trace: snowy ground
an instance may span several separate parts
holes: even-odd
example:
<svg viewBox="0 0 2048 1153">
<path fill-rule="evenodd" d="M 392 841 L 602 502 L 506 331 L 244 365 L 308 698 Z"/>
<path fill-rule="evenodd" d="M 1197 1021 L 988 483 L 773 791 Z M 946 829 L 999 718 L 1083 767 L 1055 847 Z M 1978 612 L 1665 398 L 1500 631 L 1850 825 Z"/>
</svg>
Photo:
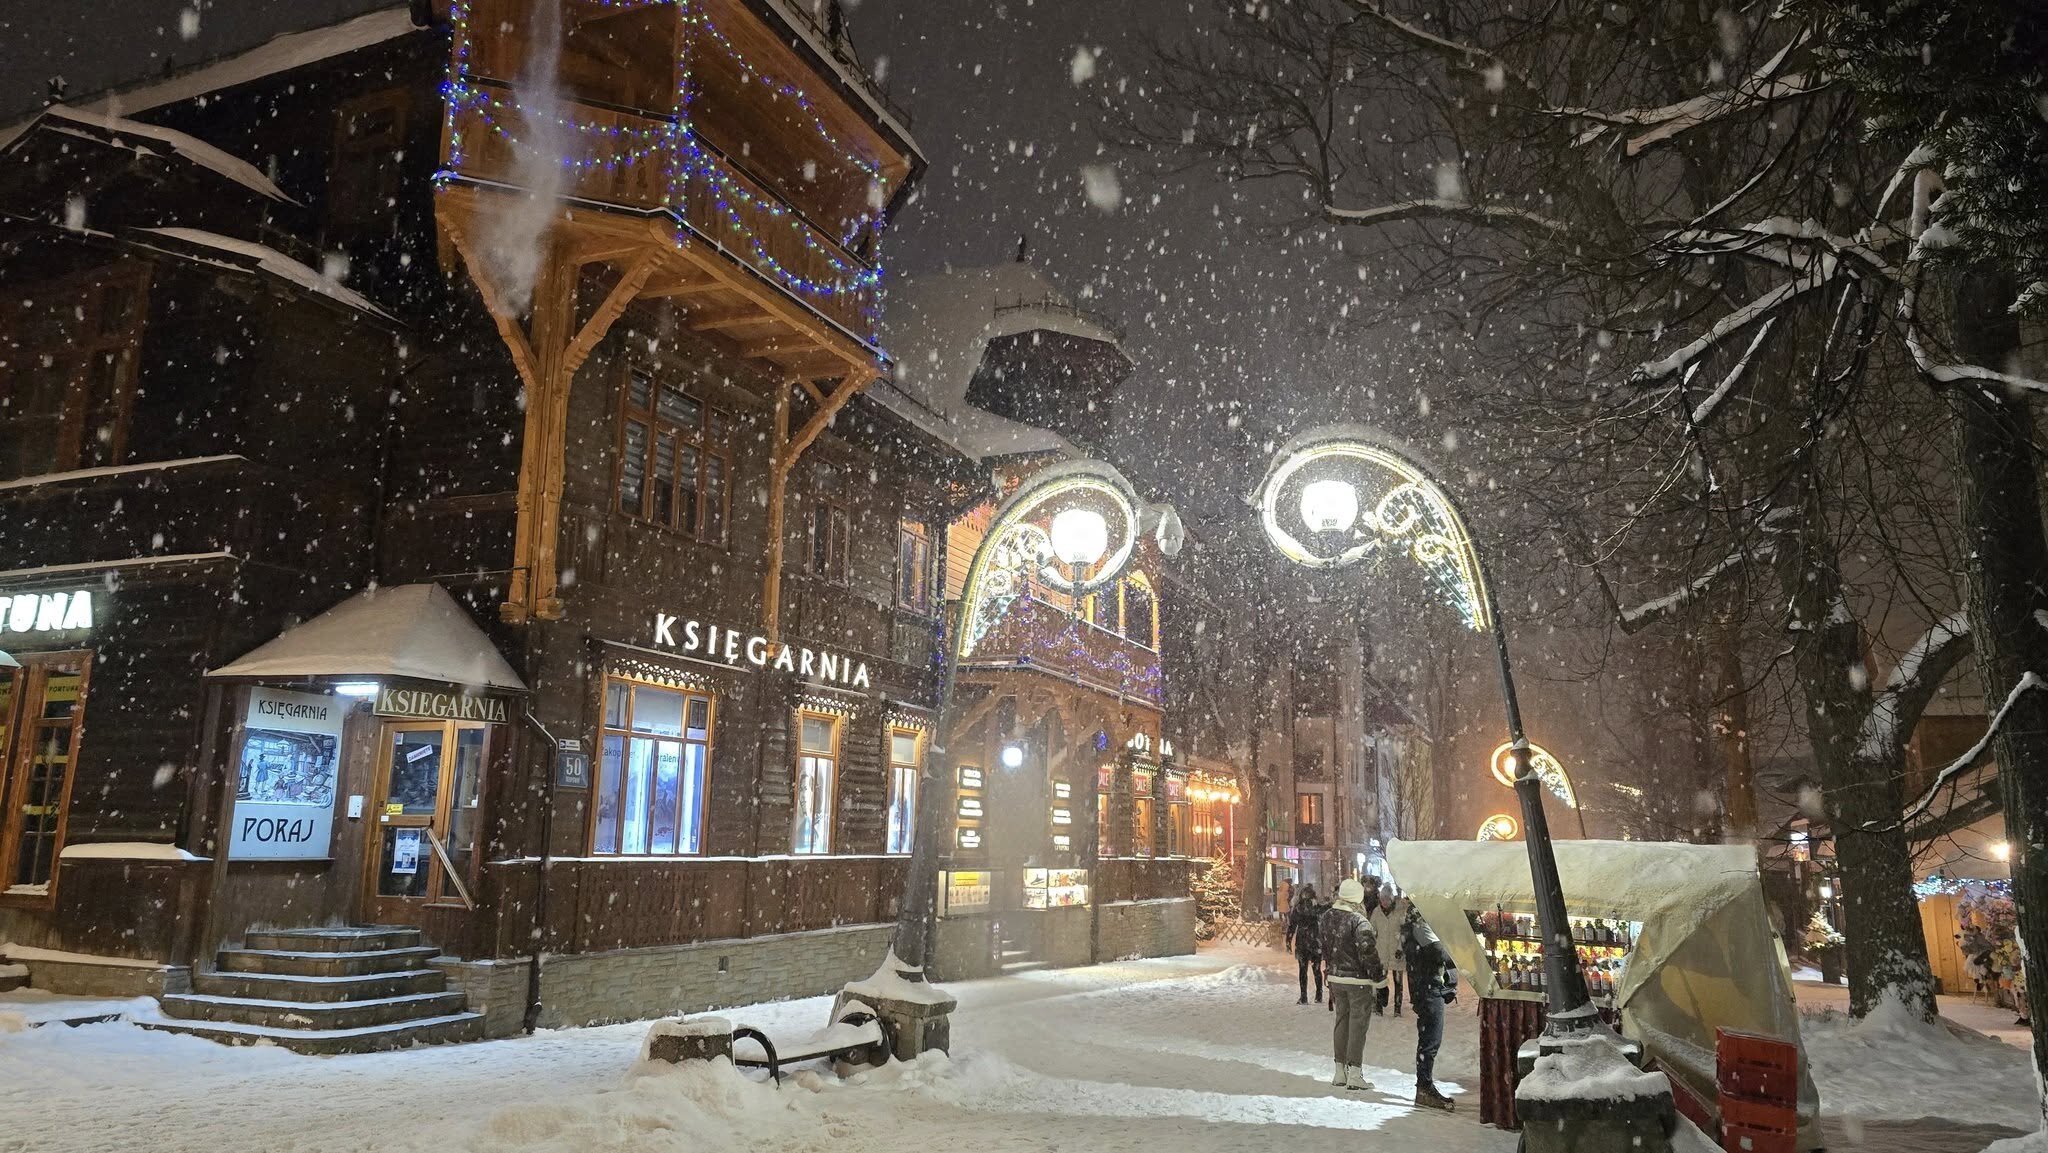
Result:
<svg viewBox="0 0 2048 1153">
<path fill-rule="evenodd" d="M 126 1150 L 319 1153 L 382 1151 L 577 1153 L 590 1149 L 875 1153 L 917 1150 L 1234 1153 L 1250 1148 L 1507 1153 L 1516 1139 L 1476 1123 L 1476 1026 L 1467 997 L 1452 1011 L 1439 1075 L 1463 1095 L 1453 1117 L 1411 1110 L 1412 1018 L 1377 1020 L 1367 1050 L 1372 1093 L 1328 1088 L 1328 1012 L 1294 1005 L 1292 964 L 1268 949 L 1221 949 L 1193 957 L 1030 974 L 950 986 L 963 1002 L 954 1024 L 958 1057 L 889 1068 L 847 1082 L 806 1072 L 777 1090 L 730 1069 L 634 1067 L 645 1025 L 551 1032 L 530 1038 L 354 1057 L 307 1058 L 271 1048 L 235 1049 L 115 1023 L 0 1033 L 0 1153 Z M 1883 1020 L 1854 1026 L 1824 1016 L 1837 991 L 1802 984 L 1812 1056 L 1836 1150 L 1974 1150 L 1999 1133 L 1958 1123 L 2031 1124 L 2033 1085 L 2024 1049 Z M 824 1023 L 828 1001 L 813 999 L 725 1013 L 779 1034 L 804 1034 Z"/>
<path fill-rule="evenodd" d="M 1369 1078 L 1385 1092 L 1346 1092 L 1327 1087 L 1330 1015 L 1319 1006 L 1299 1007 L 1272 951 L 1221 951 L 1195 957 L 1049 972 L 949 986 L 963 1001 L 953 1034 L 960 1059 L 884 1069 L 852 1084 L 808 1073 L 779 1091 L 726 1069 L 634 1071 L 644 1025 L 561 1031 L 530 1038 L 357 1057 L 308 1058 L 273 1049 L 233 1049 L 113 1023 L 0 1034 L 0 1151 L 292 1151 L 406 1150 L 577 1153 L 587 1149 L 879 1152 L 936 1149 L 1239 1153 L 1246 1147 L 1511 1151 L 1515 1137 L 1478 1126 L 1469 1097 L 1455 1117 L 1410 1109 L 1413 1031 L 1410 1018 L 1381 1020 L 1371 1034 Z M 1463 1003 L 1455 1009 L 1439 1076 L 1470 1086 L 1476 1069 L 1476 1024 Z M 724 1014 L 800 1034 L 825 1023 L 828 1000 L 814 999 Z"/>
</svg>

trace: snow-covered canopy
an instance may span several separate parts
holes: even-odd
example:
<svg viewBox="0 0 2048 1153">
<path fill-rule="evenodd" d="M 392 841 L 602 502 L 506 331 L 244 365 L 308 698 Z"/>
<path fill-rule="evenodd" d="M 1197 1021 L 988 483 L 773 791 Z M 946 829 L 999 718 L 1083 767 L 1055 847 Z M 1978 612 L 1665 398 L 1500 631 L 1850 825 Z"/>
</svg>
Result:
<svg viewBox="0 0 2048 1153">
<path fill-rule="evenodd" d="M 91 111 L 53 105 L 43 114 L 54 122 L 65 122 L 59 130 L 88 135 L 124 146 L 139 153 L 154 151 L 166 152 L 218 174 L 270 200 L 297 203 L 253 165 L 191 135 L 171 129 Z"/>
<path fill-rule="evenodd" d="M 266 245 L 199 229 L 179 227 L 142 228 L 136 236 L 137 242 L 145 247 L 156 248 L 190 260 L 276 277 L 294 286 L 331 299 L 347 308 L 396 324 L 395 319 L 372 302 L 337 281 Z"/>
<path fill-rule="evenodd" d="M 1571 915 L 1641 923 L 1616 994 L 1624 1033 L 1638 1039 L 1665 1070 L 1710 1105 L 1716 1094 L 1716 1029 L 1723 1028 L 1801 1042 L 1787 958 L 1769 922 L 1754 846 L 1665 842 L 1559 841 L 1553 851 Z M 1386 855 L 1395 881 L 1431 924 L 1482 997 L 1497 993 L 1481 939 L 1466 915 L 1494 909 L 1530 915 L 1536 911 L 1527 845 L 1523 842 L 1398 842 L 1389 845 Z M 1800 1112 L 1802 1149 L 1817 1147 L 1818 1095 L 1802 1063 Z"/>
<path fill-rule="evenodd" d="M 441 586 L 424 583 L 370 589 L 283 633 L 240 658 L 206 675 L 219 678 L 301 679 L 314 677 L 403 678 L 454 684 L 472 688 L 524 692 L 527 686 L 463 609 Z"/>
<path fill-rule="evenodd" d="M 884 322 L 884 342 L 897 362 L 894 387 L 876 390 L 877 398 L 906 419 L 978 460 L 1014 454 L 1045 453 L 1084 455 L 1058 434 L 984 411 L 966 401 L 969 387 L 991 340 L 1042 329 L 1120 345 L 1120 336 L 1088 317 L 1054 286 L 1050 278 L 1029 262 L 1015 261 L 992 266 L 905 276 L 890 291 Z"/>
</svg>

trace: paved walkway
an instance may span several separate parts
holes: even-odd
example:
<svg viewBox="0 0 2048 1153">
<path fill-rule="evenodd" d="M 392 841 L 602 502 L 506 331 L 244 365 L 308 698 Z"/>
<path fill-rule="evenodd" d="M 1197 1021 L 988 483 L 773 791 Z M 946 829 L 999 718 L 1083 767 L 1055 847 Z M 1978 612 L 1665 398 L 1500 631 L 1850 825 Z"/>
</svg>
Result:
<svg viewBox="0 0 2048 1153">
<path fill-rule="evenodd" d="M 1857 1122 L 1852 1119 L 1824 1116 L 1822 1127 L 1828 1153 L 1979 1153 L 1993 1141 L 2021 1135 L 2018 1131 L 1998 1126 L 1964 1125 L 1946 1121 L 1928 1120 L 1908 1122 Z"/>
</svg>

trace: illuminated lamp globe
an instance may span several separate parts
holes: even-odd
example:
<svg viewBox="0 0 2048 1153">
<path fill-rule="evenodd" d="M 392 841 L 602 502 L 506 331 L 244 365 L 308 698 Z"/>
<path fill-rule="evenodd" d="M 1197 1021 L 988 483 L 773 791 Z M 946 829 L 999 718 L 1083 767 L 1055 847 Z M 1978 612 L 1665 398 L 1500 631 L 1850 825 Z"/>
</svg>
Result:
<svg viewBox="0 0 2048 1153">
<path fill-rule="evenodd" d="M 1021 767 L 1024 761 L 1024 749 L 1018 744 L 1008 744 L 1001 751 L 1001 762 L 1006 768 L 1013 769 Z"/>
<path fill-rule="evenodd" d="M 1054 552 L 1068 566 L 1083 566 L 1093 564 L 1104 556 L 1108 548 L 1108 524 L 1100 512 L 1086 508 L 1068 508 L 1056 514 L 1051 523 L 1049 535 Z"/>
<path fill-rule="evenodd" d="M 1310 483 L 1302 489 L 1300 510 L 1303 521 L 1312 533 L 1347 531 L 1356 523 L 1359 511 L 1358 493 L 1353 483 L 1340 479 L 1322 479 Z"/>
</svg>

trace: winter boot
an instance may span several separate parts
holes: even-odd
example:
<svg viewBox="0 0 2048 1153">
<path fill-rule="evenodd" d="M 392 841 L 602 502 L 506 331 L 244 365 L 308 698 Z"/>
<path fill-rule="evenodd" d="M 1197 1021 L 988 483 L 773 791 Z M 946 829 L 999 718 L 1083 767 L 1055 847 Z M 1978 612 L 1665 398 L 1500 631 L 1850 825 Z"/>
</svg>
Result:
<svg viewBox="0 0 2048 1153">
<path fill-rule="evenodd" d="M 1432 1083 L 1420 1083 L 1417 1088 L 1413 1103 L 1419 1108 L 1429 1108 L 1449 1112 L 1455 1111 L 1455 1105 L 1453 1101 L 1439 1092 Z"/>
<path fill-rule="evenodd" d="M 1345 1072 L 1344 1087 L 1348 1090 L 1368 1090 L 1373 1087 L 1365 1080 L 1360 1066 L 1353 1065 L 1346 1067 Z"/>
<path fill-rule="evenodd" d="M 1298 998 L 1297 1005 L 1306 1005 L 1308 1001 L 1305 993 Z"/>
<path fill-rule="evenodd" d="M 1332 1087 L 1342 1087 L 1346 1084 L 1347 1076 L 1347 1067 L 1341 1062 L 1337 1062 L 1334 1067 L 1334 1071 L 1329 1083 Z"/>
</svg>

